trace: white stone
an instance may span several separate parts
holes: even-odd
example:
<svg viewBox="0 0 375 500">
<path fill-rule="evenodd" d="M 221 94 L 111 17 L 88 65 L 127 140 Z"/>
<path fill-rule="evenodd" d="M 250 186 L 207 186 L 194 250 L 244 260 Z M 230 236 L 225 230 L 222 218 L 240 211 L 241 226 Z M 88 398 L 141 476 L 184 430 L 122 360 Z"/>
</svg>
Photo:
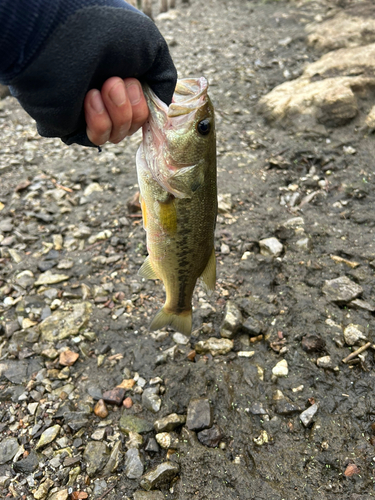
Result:
<svg viewBox="0 0 375 500">
<path fill-rule="evenodd" d="M 276 257 L 280 255 L 281 254 L 283 250 L 283 246 L 281 242 L 276 238 L 275 237 L 271 237 L 259 241 L 260 249 L 260 253 L 265 256 L 272 256 Z"/>
<path fill-rule="evenodd" d="M 359 325 L 351 324 L 349 324 L 344 330 L 344 336 L 346 344 L 350 346 L 357 345 L 355 344 L 366 342 L 367 338 L 360 329 Z"/>
<path fill-rule="evenodd" d="M 286 377 L 288 374 L 288 364 L 286 360 L 284 359 L 283 359 L 277 363 L 272 370 L 273 375 L 277 377 Z"/>
</svg>

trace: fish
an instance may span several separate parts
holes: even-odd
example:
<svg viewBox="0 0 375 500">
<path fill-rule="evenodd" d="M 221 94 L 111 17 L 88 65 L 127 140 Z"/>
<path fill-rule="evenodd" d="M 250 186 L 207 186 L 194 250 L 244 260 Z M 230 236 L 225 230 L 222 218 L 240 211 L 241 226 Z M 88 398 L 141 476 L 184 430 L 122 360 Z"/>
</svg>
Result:
<svg viewBox="0 0 375 500">
<path fill-rule="evenodd" d="M 149 109 L 149 116 L 142 129 L 143 137 L 136 158 L 138 181 L 143 222 L 146 235 L 148 256 L 138 272 L 144 278 L 162 280 L 166 293 L 165 303 L 151 322 L 149 329 L 153 331 L 168 326 L 188 336 L 192 329 L 192 298 L 195 286 L 199 277 L 208 295 L 214 291 L 216 279 L 216 264 L 214 239 L 217 211 L 217 187 L 216 140 L 214 108 L 207 92 L 209 82 L 203 77 L 178 80 L 171 104 L 167 107 L 147 85 L 143 88 Z"/>
</svg>

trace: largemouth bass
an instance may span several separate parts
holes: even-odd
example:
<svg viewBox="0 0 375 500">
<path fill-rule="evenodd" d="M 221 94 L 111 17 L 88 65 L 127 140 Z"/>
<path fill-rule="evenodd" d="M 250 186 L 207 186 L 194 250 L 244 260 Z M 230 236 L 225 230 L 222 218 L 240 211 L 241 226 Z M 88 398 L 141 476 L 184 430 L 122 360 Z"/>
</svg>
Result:
<svg viewBox="0 0 375 500">
<path fill-rule="evenodd" d="M 147 121 L 143 127 L 143 140 L 137 154 L 137 169 L 144 228 L 147 234 L 147 248 L 149 254 L 138 273 L 145 278 L 162 280 L 166 291 L 166 302 L 162 309 L 157 313 L 150 326 L 151 331 L 170 326 L 181 333 L 190 334 L 192 327 L 192 296 L 197 280 L 201 277 L 207 291 L 214 290 L 216 278 L 216 263 L 214 249 L 214 233 L 217 210 L 216 160 L 216 142 L 213 106 L 207 93 L 208 84 L 205 78 L 178 80 L 172 102 L 168 108 L 147 86 L 144 90 L 150 113 Z"/>
</svg>

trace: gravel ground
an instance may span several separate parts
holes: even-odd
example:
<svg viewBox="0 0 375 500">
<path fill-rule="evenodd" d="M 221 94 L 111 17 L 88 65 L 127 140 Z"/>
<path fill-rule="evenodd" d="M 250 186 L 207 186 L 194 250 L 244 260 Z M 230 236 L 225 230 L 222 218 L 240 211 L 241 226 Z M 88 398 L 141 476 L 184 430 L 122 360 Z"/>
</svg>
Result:
<svg viewBox="0 0 375 500">
<path fill-rule="evenodd" d="M 344 127 L 323 130 L 320 126 L 298 132 L 269 126 L 257 112 L 257 101 L 276 85 L 299 76 L 306 64 L 320 57 L 306 45 L 305 24 L 334 14 L 341 2 L 317 2 L 193 1 L 155 19 L 168 42 L 180 76 L 207 76 L 217 115 L 219 206 L 216 240 L 218 280 L 215 296 L 207 298 L 199 285 L 194 296 L 193 332 L 190 338 L 168 331 L 148 333 L 147 326 L 165 297 L 160 283 L 140 279 L 136 273 L 147 254 L 137 198 L 135 156 L 140 134 L 121 144 L 105 146 L 102 153 L 38 137 L 33 122 L 10 96 L 0 100 L 0 496 L 7 498 L 63 500 L 92 499 L 177 500 L 260 500 L 329 499 L 366 500 L 374 497 L 375 439 L 374 359 L 375 265 L 374 137 L 362 131 L 355 119 Z"/>
</svg>

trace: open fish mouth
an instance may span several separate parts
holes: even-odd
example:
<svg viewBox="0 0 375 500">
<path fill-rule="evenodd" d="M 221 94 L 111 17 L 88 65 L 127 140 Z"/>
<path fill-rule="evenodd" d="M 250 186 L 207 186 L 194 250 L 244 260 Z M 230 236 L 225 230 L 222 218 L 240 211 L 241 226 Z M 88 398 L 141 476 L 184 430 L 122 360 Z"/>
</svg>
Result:
<svg viewBox="0 0 375 500">
<path fill-rule="evenodd" d="M 156 121 L 160 126 L 168 127 L 168 118 L 185 117 L 183 120 L 173 120 L 173 124 L 178 126 L 194 118 L 195 113 L 201 106 L 205 104 L 207 97 L 208 82 L 205 77 L 178 80 L 173 97 L 172 103 L 168 106 L 156 96 L 156 95 L 147 85 L 143 88 L 150 112 L 150 121 Z"/>
</svg>

